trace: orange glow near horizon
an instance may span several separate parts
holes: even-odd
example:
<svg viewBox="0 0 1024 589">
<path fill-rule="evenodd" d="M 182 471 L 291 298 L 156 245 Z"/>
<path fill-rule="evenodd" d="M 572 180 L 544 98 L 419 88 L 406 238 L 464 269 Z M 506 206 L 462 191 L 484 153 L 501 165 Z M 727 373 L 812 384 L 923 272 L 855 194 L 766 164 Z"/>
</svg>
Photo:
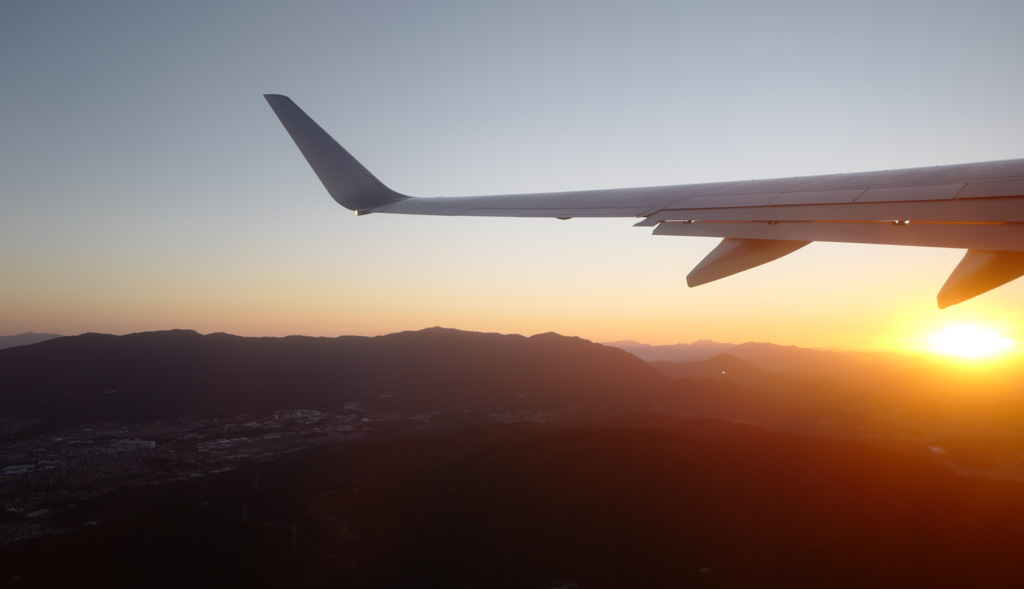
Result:
<svg viewBox="0 0 1024 589">
<path fill-rule="evenodd" d="M 1007 286 L 948 309 L 938 310 L 930 299 L 929 272 L 906 273 L 906 266 L 953 262 L 943 252 L 890 248 L 883 257 L 867 246 L 825 244 L 798 257 L 692 289 L 686 288 L 683 270 L 696 264 L 712 243 L 683 248 L 676 242 L 654 242 L 655 247 L 627 257 L 628 245 L 604 240 L 599 248 L 564 244 L 548 236 L 557 246 L 538 264 L 541 254 L 499 253 L 481 247 L 468 253 L 442 245 L 403 252 L 401 259 L 383 260 L 339 254 L 331 242 L 303 243 L 312 254 L 307 258 L 281 259 L 270 251 L 259 251 L 261 263 L 209 255 L 207 262 L 190 265 L 165 257 L 123 279 L 115 271 L 92 279 L 86 260 L 73 258 L 51 271 L 42 263 L 23 280 L 5 284 L 4 305 L 0 306 L 0 326 L 7 335 L 29 331 L 74 335 L 85 332 L 122 333 L 171 329 L 192 329 L 201 333 L 224 332 L 250 337 L 376 335 L 441 326 L 460 330 L 530 335 L 549 331 L 599 342 L 631 340 L 656 346 L 707 340 L 737 344 L 752 341 L 808 348 L 936 354 L 928 337 L 954 324 L 978 325 L 1018 342 L 1024 341 L 1024 313 L 1018 305 L 1024 283 Z M 847 276 L 849 266 L 831 260 L 863 257 L 877 261 L 870 279 L 856 284 Z M 484 227 L 514 243 L 518 232 L 484 222 Z M 1020 346 L 1011 346 L 991 359 L 1020 355 Z M 584 266 L 580 260 L 603 259 L 604 265 Z M 465 242 L 481 238 L 472 232 Z"/>
</svg>

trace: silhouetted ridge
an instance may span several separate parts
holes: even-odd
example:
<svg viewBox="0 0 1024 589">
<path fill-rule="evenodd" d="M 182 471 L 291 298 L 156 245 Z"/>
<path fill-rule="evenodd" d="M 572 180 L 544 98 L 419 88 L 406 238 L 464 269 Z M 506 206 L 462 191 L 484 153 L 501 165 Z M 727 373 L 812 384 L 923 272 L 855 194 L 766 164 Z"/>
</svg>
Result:
<svg viewBox="0 0 1024 589">
<path fill-rule="evenodd" d="M 0 349 L 33 344 L 55 338 L 62 337 L 57 334 L 44 333 L 26 332 L 16 335 L 0 336 Z"/>
<path fill-rule="evenodd" d="M 123 336 L 88 334 L 0 351 L 0 411 L 66 422 L 102 419 L 147 420 L 218 411 L 264 411 L 293 408 L 340 410 L 346 402 L 364 402 L 373 408 L 402 414 L 453 409 L 555 411 L 571 407 L 604 411 L 638 407 L 655 395 L 661 395 L 668 381 L 644 362 L 623 351 L 579 339 L 550 334 L 527 337 L 435 328 L 380 336 L 249 338 L 220 333 L 203 335 L 187 330 L 137 333 Z"/>
</svg>

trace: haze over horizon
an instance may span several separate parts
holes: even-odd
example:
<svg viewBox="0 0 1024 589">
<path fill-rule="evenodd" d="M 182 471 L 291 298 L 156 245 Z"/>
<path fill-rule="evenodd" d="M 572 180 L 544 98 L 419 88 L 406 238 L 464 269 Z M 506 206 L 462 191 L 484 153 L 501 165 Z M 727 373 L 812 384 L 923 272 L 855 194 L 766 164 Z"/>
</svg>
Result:
<svg viewBox="0 0 1024 589">
<path fill-rule="evenodd" d="M 1022 157 L 1024 78 L 1018 73 L 1024 5 L 1006 0 L 982 2 L 754 3 L 520 3 L 514 4 L 376 2 L 368 5 L 248 2 L 141 5 L 118 2 L 38 4 L 12 1 L 0 7 L 0 60 L 6 84 L 0 111 L 0 332 L 121 333 L 178 328 L 249 335 L 374 335 L 441 325 L 472 331 L 531 334 L 552 331 L 598 341 L 634 340 L 657 345 L 698 340 L 761 341 L 815 348 L 918 350 L 929 335 L 954 324 L 979 325 L 1024 342 L 1021 279 L 940 313 L 933 296 L 963 254 L 958 250 L 817 243 L 772 264 L 690 290 L 684 276 L 716 243 L 714 239 L 653 237 L 628 219 L 590 220 L 423 218 L 381 215 L 357 218 L 332 202 L 260 95 L 287 93 L 387 185 L 414 196 L 508 193 L 684 183 L 886 169 Z"/>
<path fill-rule="evenodd" d="M 0 334 L 0 349 L 30 345 L 57 338 L 100 335 L 109 336 L 169 335 L 173 333 L 190 333 L 206 336 L 228 335 L 245 339 L 275 339 L 310 338 L 317 339 L 376 338 L 432 332 L 475 334 L 485 336 L 508 336 L 530 338 L 553 335 L 595 343 L 624 350 L 646 362 L 690 362 L 739 356 L 769 354 L 768 367 L 778 361 L 777 354 L 795 354 L 804 363 L 813 363 L 827 356 L 832 360 L 857 361 L 870 358 L 886 362 L 905 363 L 904 368 L 909 369 L 921 361 L 944 364 L 955 370 L 966 370 L 980 378 L 979 369 L 998 375 L 1013 371 L 1024 353 L 1015 343 L 1004 337 L 1002 342 L 990 335 L 983 340 L 973 339 L 971 335 L 955 329 L 944 332 L 945 338 L 932 338 L 927 349 L 860 350 L 835 347 L 806 347 L 783 343 L 762 341 L 728 342 L 705 339 L 665 344 L 651 344 L 634 340 L 621 340 L 597 342 L 571 334 L 560 334 L 556 332 L 513 333 L 470 331 L 442 326 L 433 326 L 416 330 L 403 330 L 379 334 L 339 334 L 312 336 L 304 334 L 289 334 L 285 336 L 241 335 L 224 332 L 201 332 L 185 328 L 124 333 L 87 332 L 79 334 L 59 334 L 32 332 L 17 334 Z"/>
</svg>

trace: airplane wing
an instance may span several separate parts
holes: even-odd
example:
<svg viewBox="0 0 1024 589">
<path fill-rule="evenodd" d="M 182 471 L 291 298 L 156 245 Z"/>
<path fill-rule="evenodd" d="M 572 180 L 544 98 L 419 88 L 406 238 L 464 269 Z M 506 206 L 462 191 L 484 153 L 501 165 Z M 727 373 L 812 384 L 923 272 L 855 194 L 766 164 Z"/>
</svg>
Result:
<svg viewBox="0 0 1024 589">
<path fill-rule="evenodd" d="M 683 185 L 507 195 L 421 198 L 396 193 L 379 181 L 292 101 L 278 94 L 264 96 L 327 190 L 338 203 L 360 214 L 379 213 L 434 215 L 571 218 L 576 217 L 638 217 L 636 226 L 652 227 L 655 235 L 701 236 L 725 238 L 687 275 L 687 283 L 693 287 L 731 275 L 782 257 L 814 241 L 826 241 L 959 248 L 968 250 L 937 295 L 940 309 L 962 302 L 1024 275 L 1024 159 L 860 173 Z"/>
</svg>

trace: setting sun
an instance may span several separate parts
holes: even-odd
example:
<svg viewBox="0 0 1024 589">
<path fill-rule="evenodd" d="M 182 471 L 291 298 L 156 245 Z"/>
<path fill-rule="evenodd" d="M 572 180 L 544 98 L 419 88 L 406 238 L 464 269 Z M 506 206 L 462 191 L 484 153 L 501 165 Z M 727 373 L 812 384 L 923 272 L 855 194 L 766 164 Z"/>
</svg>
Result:
<svg viewBox="0 0 1024 589">
<path fill-rule="evenodd" d="M 995 331 L 972 325 L 957 325 L 948 328 L 936 334 L 929 339 L 933 350 L 942 354 L 974 358 L 988 356 L 1006 349 L 1013 345 L 1012 340 L 999 334 Z"/>
</svg>

